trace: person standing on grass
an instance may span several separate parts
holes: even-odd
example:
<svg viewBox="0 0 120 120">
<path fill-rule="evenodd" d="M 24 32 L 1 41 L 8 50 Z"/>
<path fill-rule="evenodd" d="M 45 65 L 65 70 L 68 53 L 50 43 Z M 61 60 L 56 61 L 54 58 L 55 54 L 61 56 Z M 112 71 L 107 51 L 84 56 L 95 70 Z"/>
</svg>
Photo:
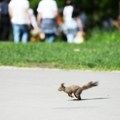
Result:
<svg viewBox="0 0 120 120">
<path fill-rule="evenodd" d="M 2 31 L 1 30 L 2 29 L 1 26 L 1 8 L 0 9 L 0 41 L 2 37 L 1 36 Z M 2 3 L 0 0 L 0 6 L 1 6 L 1 2 Z"/>
<path fill-rule="evenodd" d="M 9 4 L 9 14 L 10 16 L 13 29 L 13 33 L 14 41 L 15 43 L 19 43 L 21 39 L 22 43 L 27 43 L 29 39 L 29 24 L 28 22 L 30 18 L 29 17 L 29 1 L 27 0 L 11 0 Z"/>
<path fill-rule="evenodd" d="M 6 0 L 2 0 L 1 4 L 0 5 L 0 25 L 1 25 L 0 29 L 1 27 L 0 32 L 0 39 L 3 40 L 9 40 L 9 32 L 10 28 L 9 30 L 10 26 L 10 21 L 8 11 L 8 1 Z"/>
<path fill-rule="evenodd" d="M 73 5 L 73 1 L 71 0 L 67 0 L 65 5 L 63 9 L 63 18 L 64 22 L 63 23 L 63 28 L 62 26 L 64 34 L 66 35 L 67 41 L 68 43 L 72 43 L 75 35 L 77 31 L 73 31 L 72 29 L 76 29 L 75 30 L 77 29 L 77 25 L 75 21 L 73 20 L 72 16 L 74 9 Z"/>
<path fill-rule="evenodd" d="M 41 0 L 39 3 L 37 10 L 38 13 L 37 18 L 38 24 L 43 33 L 44 33 L 45 37 L 45 41 L 51 43 L 55 41 L 55 37 L 57 33 L 57 26 L 56 19 L 58 11 L 58 9 L 57 4 L 55 0 Z"/>
<path fill-rule="evenodd" d="M 67 0 L 66 3 L 66 4 L 63 10 L 63 17 L 64 21 L 62 27 L 63 31 L 66 36 L 68 44 L 69 43 L 76 43 L 75 39 L 77 35 L 78 32 L 82 32 L 83 30 L 82 29 L 82 25 L 81 20 L 78 16 L 78 10 L 73 7 L 73 1 L 71 0 Z"/>
</svg>

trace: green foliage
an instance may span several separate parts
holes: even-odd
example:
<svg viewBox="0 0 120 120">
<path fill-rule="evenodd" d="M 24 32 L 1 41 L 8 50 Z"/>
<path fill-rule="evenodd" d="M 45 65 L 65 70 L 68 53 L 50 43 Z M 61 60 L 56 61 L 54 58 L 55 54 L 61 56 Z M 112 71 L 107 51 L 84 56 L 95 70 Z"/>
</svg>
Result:
<svg viewBox="0 0 120 120">
<path fill-rule="evenodd" d="M 35 7 L 37 7 L 40 0 L 30 0 L 30 6 L 35 9 L 37 8 Z"/>
<path fill-rule="evenodd" d="M 119 4 L 119 0 L 74 0 L 75 9 L 76 8 L 84 9 L 85 10 L 87 14 L 92 14 L 93 12 L 97 12 L 97 14 L 101 15 L 106 14 L 104 13 L 108 10 L 111 12 L 112 16 L 117 16 L 119 13 L 119 6 L 120 8 Z M 31 7 L 35 9 L 35 11 L 37 7 L 40 0 L 30 0 Z M 67 0 L 56 0 L 57 3 L 59 8 L 63 8 L 65 4 L 65 1 Z"/>
<path fill-rule="evenodd" d="M 30 0 L 30 4 L 32 8 L 37 9 L 35 8 L 39 5 L 37 4 L 42 0 Z M 59 8 L 63 8 L 65 4 L 65 0 L 56 0 L 57 3 Z"/>
<path fill-rule="evenodd" d="M 56 1 L 58 5 L 58 7 L 63 8 L 65 4 L 65 0 L 56 0 Z"/>
</svg>

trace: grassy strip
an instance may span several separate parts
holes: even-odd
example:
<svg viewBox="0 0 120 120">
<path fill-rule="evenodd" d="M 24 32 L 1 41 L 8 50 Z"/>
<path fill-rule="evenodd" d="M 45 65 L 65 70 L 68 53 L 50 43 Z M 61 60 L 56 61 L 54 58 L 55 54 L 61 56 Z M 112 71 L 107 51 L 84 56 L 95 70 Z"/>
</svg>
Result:
<svg viewBox="0 0 120 120">
<path fill-rule="evenodd" d="M 64 42 L 56 42 L 51 44 L 47 43 L 40 43 L 40 42 L 24 44 L 15 44 L 11 42 L 6 42 L 8 43 L 1 42 L 0 45 L 0 65 L 20 66 L 43 67 L 53 68 L 72 69 L 81 69 L 100 70 L 120 70 L 120 35 L 119 31 L 106 33 L 106 32 L 99 31 L 95 31 L 90 34 L 90 38 L 84 43 L 80 45 L 73 44 L 69 44 Z"/>
</svg>

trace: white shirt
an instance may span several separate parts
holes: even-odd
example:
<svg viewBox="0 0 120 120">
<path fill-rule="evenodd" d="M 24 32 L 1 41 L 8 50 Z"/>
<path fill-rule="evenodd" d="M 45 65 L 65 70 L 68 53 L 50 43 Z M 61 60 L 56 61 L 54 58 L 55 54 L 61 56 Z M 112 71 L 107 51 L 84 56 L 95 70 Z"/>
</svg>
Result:
<svg viewBox="0 0 120 120">
<path fill-rule="evenodd" d="M 73 19 L 72 18 L 73 10 L 73 6 L 69 5 L 70 6 L 65 6 L 63 10 L 63 16 L 65 21 Z"/>
<path fill-rule="evenodd" d="M 41 2 L 40 0 L 37 10 L 37 12 L 40 13 L 41 17 L 44 18 L 55 18 L 57 13 L 58 8 L 57 5 L 57 4 L 55 0 L 42 0 Z"/>
<path fill-rule="evenodd" d="M 11 22 L 15 24 L 28 24 L 29 19 L 29 15 L 27 11 L 29 8 L 29 2 L 26 0 L 11 0 L 9 4 L 9 7 L 12 11 L 12 15 Z"/>
</svg>

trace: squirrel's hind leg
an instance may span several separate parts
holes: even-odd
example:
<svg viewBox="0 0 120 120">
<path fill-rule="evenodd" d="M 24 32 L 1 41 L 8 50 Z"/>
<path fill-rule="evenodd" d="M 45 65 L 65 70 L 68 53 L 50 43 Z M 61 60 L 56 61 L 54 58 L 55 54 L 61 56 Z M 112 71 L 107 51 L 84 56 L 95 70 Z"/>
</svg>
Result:
<svg viewBox="0 0 120 120">
<path fill-rule="evenodd" d="M 77 99 L 80 100 L 81 100 L 81 98 L 80 94 L 74 94 Z"/>
<path fill-rule="evenodd" d="M 74 94 L 77 99 L 80 100 L 81 100 L 81 96 L 82 90 L 80 89 L 78 89 Z"/>
</svg>

